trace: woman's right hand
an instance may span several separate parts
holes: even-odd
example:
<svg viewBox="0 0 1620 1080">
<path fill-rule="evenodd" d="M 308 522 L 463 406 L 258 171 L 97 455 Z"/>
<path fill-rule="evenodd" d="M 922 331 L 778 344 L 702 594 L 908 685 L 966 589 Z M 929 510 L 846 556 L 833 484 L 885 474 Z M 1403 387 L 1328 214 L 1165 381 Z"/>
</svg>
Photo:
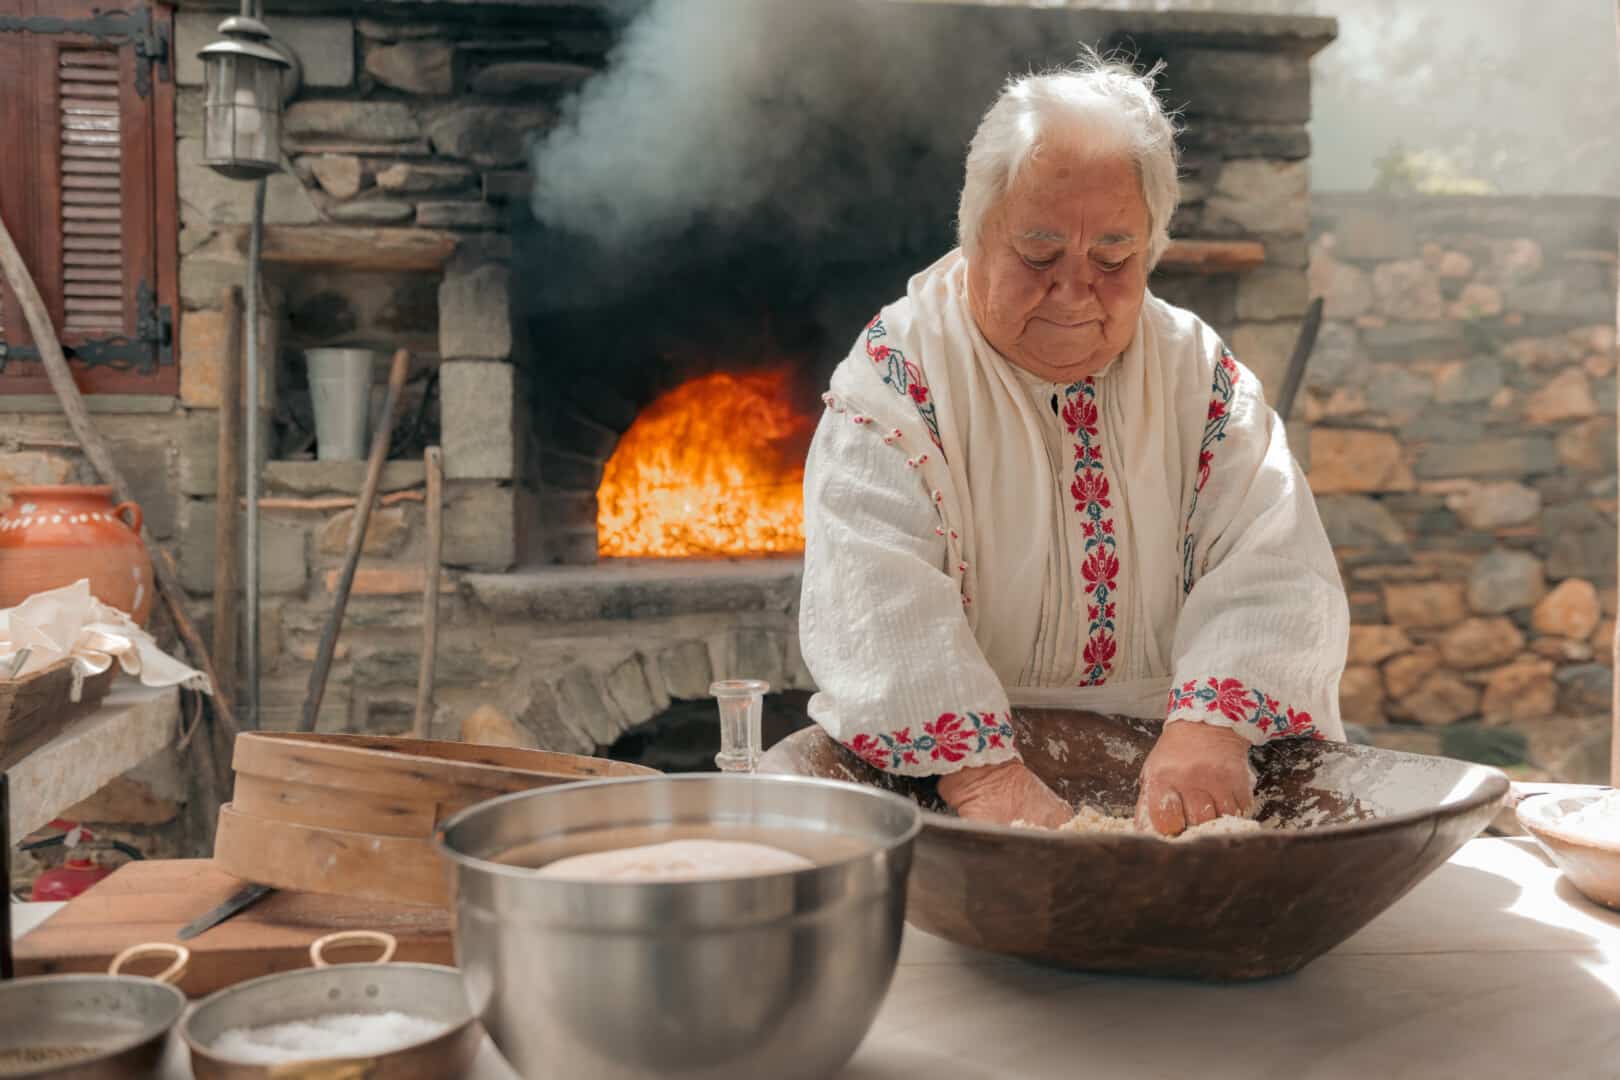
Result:
<svg viewBox="0 0 1620 1080">
<path fill-rule="evenodd" d="M 1045 828 L 1058 828 L 1073 818 L 1073 809 L 1020 761 L 1013 760 L 991 766 L 969 767 L 941 777 L 937 788 L 941 796 L 963 819 L 1010 825 L 1016 821 Z"/>
</svg>

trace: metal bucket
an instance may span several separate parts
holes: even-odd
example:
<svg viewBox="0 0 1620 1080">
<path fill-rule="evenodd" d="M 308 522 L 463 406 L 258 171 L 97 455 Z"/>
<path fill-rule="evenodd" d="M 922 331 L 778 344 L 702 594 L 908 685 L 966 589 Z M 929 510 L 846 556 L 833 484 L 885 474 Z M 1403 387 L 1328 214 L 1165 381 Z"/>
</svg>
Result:
<svg viewBox="0 0 1620 1080">
<path fill-rule="evenodd" d="M 181 1026 L 196 1080 L 340 1080 L 451 1080 L 467 1073 L 484 1037 L 467 1007 L 459 971 L 442 965 L 389 962 L 397 945 L 392 935 L 375 931 L 345 931 L 324 936 L 309 947 L 313 969 L 269 975 L 220 990 L 197 1005 Z M 439 1035 L 383 1053 L 329 1056 L 280 1064 L 252 1064 L 225 1057 L 211 1049 L 226 1031 L 310 1019 L 341 1012 L 375 1013 L 395 1011 L 448 1023 L 449 1027 Z M 374 963 L 329 965 L 323 954 L 333 945 L 371 940 L 384 946 L 382 957 Z"/>
<path fill-rule="evenodd" d="M 324 461 L 363 459 L 367 452 L 367 433 L 373 372 L 379 353 L 373 350 L 356 348 L 314 348 L 304 350 L 316 430 L 317 458 Z"/>
<path fill-rule="evenodd" d="M 12 980 L 0 984 L 0 1078 L 48 1078 L 52 1080 L 117 1080 L 154 1077 L 162 1060 L 169 1032 L 183 1013 L 187 999 L 175 986 L 189 965 L 190 953 L 185 947 L 164 942 L 130 947 L 113 959 L 107 975 L 73 974 L 39 976 Z M 159 953 L 175 957 L 170 966 L 154 978 L 120 974 L 131 960 Z"/>
</svg>

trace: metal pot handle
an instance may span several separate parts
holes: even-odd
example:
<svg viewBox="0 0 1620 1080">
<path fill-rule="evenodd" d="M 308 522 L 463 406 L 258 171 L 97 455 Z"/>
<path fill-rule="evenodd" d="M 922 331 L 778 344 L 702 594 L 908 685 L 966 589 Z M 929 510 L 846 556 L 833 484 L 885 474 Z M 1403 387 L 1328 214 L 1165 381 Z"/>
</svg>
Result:
<svg viewBox="0 0 1620 1080">
<path fill-rule="evenodd" d="M 324 954 L 332 945 L 360 942 L 368 942 L 382 946 L 383 952 L 373 963 L 388 963 L 394 956 L 398 946 L 397 939 L 391 934 L 385 932 L 370 930 L 351 930 L 335 932 L 324 936 L 311 943 L 309 953 L 312 965 L 317 968 L 332 966 Z"/>
<path fill-rule="evenodd" d="M 173 943 L 153 942 L 128 947 L 119 953 L 110 963 L 108 973 L 114 976 L 121 974 L 122 968 L 129 962 L 139 958 L 156 955 L 169 956 L 174 959 L 169 967 L 150 978 L 171 985 L 177 984 L 185 974 L 191 960 L 191 952 L 187 947 Z"/>
<path fill-rule="evenodd" d="M 140 508 L 135 502 L 124 502 L 117 505 L 112 509 L 111 514 L 116 518 L 124 518 L 131 531 L 138 535 L 141 531 L 143 524 L 143 516 Z"/>
</svg>

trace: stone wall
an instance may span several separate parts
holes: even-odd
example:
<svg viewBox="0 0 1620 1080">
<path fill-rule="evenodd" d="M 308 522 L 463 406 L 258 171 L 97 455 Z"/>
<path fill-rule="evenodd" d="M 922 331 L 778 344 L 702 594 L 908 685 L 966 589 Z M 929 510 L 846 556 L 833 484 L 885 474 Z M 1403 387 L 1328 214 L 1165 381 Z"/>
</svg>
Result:
<svg viewBox="0 0 1620 1080">
<path fill-rule="evenodd" d="M 1386 745 L 1517 762 L 1567 778 L 1606 778 L 1616 587 L 1616 254 L 1618 201 L 1586 198 L 1390 198 L 1318 194 L 1313 201 L 1311 291 L 1325 298 L 1325 319 L 1296 412 L 1295 450 L 1305 463 L 1349 591 L 1354 629 L 1342 696 L 1345 718 Z"/>
<path fill-rule="evenodd" d="M 384 504 L 373 514 L 344 634 L 321 715 L 322 730 L 400 730 L 410 725 L 424 582 L 421 442 L 441 442 L 446 462 L 445 606 L 439 672 L 447 709 L 463 707 L 458 690 L 496 680 L 518 665 L 512 654 L 491 648 L 492 622 L 465 614 L 458 590 L 462 572 L 506 570 L 516 563 L 533 501 L 524 489 L 523 414 L 512 357 L 508 223 L 512 205 L 530 190 L 525 140 L 554 121 L 560 98 L 601 65 L 614 37 L 599 12 L 568 5 L 531 10 L 466 8 L 428 22 L 409 6 L 364 19 L 270 14 L 274 29 L 301 57 L 305 85 L 285 117 L 286 170 L 268 181 L 261 394 L 268 457 L 263 474 L 262 584 L 263 726 L 289 728 L 300 714 L 316 642 L 329 609 L 364 464 L 315 462 L 307 451 L 308 401 L 298 349 L 314 345 L 353 344 L 411 348 L 415 360 L 404 415 L 423 420 L 384 473 Z M 223 178 L 201 164 L 203 77 L 196 50 L 215 38 L 222 12 L 187 8 L 176 16 L 181 382 L 179 396 L 102 395 L 88 400 L 98 426 L 124 467 L 154 535 L 174 555 L 207 637 L 213 589 L 220 367 L 227 333 L 221 308 L 227 288 L 244 284 L 253 185 Z M 173 854 L 186 844 L 180 826 L 186 763 L 172 758 L 151 763 L 71 813 L 154 854 Z M 53 398 L 0 398 L 0 492 L 21 483 L 95 482 Z M 155 630 L 179 653 L 160 616 Z M 326 266 L 311 251 L 340 256 Z"/>
</svg>

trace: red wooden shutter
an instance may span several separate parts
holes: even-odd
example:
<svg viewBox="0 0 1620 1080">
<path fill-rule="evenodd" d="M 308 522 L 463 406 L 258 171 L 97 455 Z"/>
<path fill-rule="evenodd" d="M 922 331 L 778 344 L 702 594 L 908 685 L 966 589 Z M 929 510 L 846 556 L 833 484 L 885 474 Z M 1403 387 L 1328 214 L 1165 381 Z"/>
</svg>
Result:
<svg viewBox="0 0 1620 1080">
<path fill-rule="evenodd" d="M 0 137 L 15 150 L 0 165 L 0 209 L 23 251 L 83 391 L 172 394 L 179 386 L 173 346 L 177 278 L 172 77 L 169 68 L 170 11 L 143 3 L 109 11 L 105 0 L 0 0 L 0 119 Z M 13 297 L 0 296 L 0 339 L 5 345 L 0 393 L 49 393 L 43 370 Z"/>
</svg>

